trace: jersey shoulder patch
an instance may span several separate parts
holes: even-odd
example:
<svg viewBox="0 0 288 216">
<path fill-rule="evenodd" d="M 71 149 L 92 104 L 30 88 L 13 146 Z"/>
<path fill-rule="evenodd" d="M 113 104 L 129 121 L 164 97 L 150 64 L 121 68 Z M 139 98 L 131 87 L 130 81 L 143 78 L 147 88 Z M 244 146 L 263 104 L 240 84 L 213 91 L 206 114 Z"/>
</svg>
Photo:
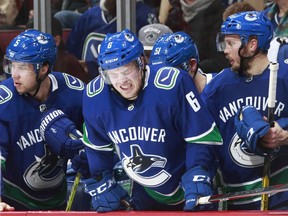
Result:
<svg viewBox="0 0 288 216">
<path fill-rule="evenodd" d="M 0 85 L 0 104 L 3 104 L 10 100 L 12 98 L 13 94 L 6 86 L 2 85 Z"/>
<path fill-rule="evenodd" d="M 154 81 L 155 86 L 158 88 L 168 90 L 172 89 L 175 86 L 177 78 L 180 72 L 177 68 L 171 67 L 161 67 L 157 72 Z"/>
<path fill-rule="evenodd" d="M 100 77 L 102 76 L 99 76 L 97 77 L 87 84 L 86 91 L 87 96 L 89 97 L 93 97 L 97 95 L 104 89 L 104 84 L 105 86 L 104 80 Z"/>
<path fill-rule="evenodd" d="M 79 79 L 75 77 L 65 73 L 63 73 L 64 78 L 67 86 L 72 89 L 81 91 L 82 90 L 84 89 L 84 83 Z"/>
<path fill-rule="evenodd" d="M 93 61 L 98 58 L 98 47 L 101 43 L 105 37 L 107 35 L 94 32 L 92 32 L 88 34 L 84 42 L 82 54 L 82 59 L 88 61 L 88 60 Z"/>
</svg>

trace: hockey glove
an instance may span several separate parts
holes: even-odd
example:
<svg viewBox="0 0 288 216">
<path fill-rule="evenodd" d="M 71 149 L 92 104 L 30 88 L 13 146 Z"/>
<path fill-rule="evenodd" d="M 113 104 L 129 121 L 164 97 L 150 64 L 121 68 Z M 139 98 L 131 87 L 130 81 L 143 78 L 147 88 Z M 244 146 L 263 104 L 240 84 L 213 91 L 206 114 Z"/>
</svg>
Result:
<svg viewBox="0 0 288 216">
<path fill-rule="evenodd" d="M 212 195 L 212 189 L 211 180 L 209 176 L 207 171 L 202 167 L 200 166 L 196 166 L 191 169 L 184 174 L 181 179 L 182 185 L 185 195 L 185 202 L 184 211 L 189 211 L 202 210 L 211 208 L 211 205 L 209 205 L 197 206 L 198 198 L 202 196 L 205 196 Z"/>
<path fill-rule="evenodd" d="M 81 153 L 80 154 L 75 156 L 71 161 L 72 162 L 72 166 L 71 166 L 76 172 L 80 172 L 83 177 L 86 178 L 90 178 L 90 173 L 88 160 L 85 151 L 81 151 Z"/>
<path fill-rule="evenodd" d="M 56 110 L 52 109 L 44 113 L 41 120 L 40 129 L 40 133 L 42 137 L 47 143 L 53 153 L 57 154 L 61 157 L 65 157 L 70 159 L 74 157 L 75 155 L 79 154 L 79 150 L 84 149 L 84 144 L 80 139 L 82 136 L 81 132 L 77 130 L 75 124 L 60 110 Z"/>
<path fill-rule="evenodd" d="M 246 149 L 247 147 L 250 152 L 260 156 L 264 156 L 269 150 L 267 149 L 261 148 L 263 147 L 257 145 L 259 139 L 265 135 L 268 131 L 270 127 L 269 123 L 263 120 L 262 116 L 261 115 L 254 106 L 245 106 L 237 112 L 235 119 L 235 124 L 237 132 L 240 138 L 244 141 Z"/>
<path fill-rule="evenodd" d="M 108 171 L 104 171 L 103 173 L 103 177 L 101 181 L 97 181 L 96 179 L 92 178 L 88 179 L 84 181 L 84 192 L 89 194 L 92 197 L 91 202 L 92 207 L 95 211 L 100 212 L 106 212 L 118 210 L 123 209 L 121 205 L 121 200 L 123 199 L 128 201 L 129 202 L 130 201 L 130 197 L 129 197 L 127 192 L 119 185 L 118 185 L 112 177 L 112 174 Z"/>
</svg>

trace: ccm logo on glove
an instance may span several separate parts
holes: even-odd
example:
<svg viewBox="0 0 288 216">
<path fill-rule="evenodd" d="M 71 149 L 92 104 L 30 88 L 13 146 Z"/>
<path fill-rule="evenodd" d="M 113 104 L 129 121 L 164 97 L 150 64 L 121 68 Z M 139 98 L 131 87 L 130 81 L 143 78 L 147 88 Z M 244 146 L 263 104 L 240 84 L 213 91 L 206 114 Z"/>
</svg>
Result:
<svg viewBox="0 0 288 216">
<path fill-rule="evenodd" d="M 193 178 L 193 182 L 202 182 L 203 181 L 211 183 L 211 180 L 209 176 L 201 175 L 194 175 Z"/>
<path fill-rule="evenodd" d="M 95 196 L 102 193 L 112 186 L 115 182 L 111 179 L 109 179 L 109 180 L 95 189 L 90 191 L 89 190 L 89 194 L 92 196 Z"/>
</svg>

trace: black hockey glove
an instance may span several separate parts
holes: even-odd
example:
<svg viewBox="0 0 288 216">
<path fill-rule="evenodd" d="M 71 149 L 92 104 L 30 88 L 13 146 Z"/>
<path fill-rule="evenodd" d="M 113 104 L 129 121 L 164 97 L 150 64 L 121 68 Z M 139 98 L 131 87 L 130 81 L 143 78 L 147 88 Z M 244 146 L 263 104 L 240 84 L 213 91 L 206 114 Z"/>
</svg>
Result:
<svg viewBox="0 0 288 216">
<path fill-rule="evenodd" d="M 75 155 L 79 154 L 79 150 L 83 149 L 85 144 L 79 139 L 83 137 L 81 133 L 78 129 L 77 131 L 75 124 L 60 110 L 51 109 L 45 112 L 42 117 L 40 127 L 40 133 L 43 139 L 46 141 L 52 152 L 60 156 L 61 157 L 65 157 L 70 159 L 74 157 Z"/>
</svg>

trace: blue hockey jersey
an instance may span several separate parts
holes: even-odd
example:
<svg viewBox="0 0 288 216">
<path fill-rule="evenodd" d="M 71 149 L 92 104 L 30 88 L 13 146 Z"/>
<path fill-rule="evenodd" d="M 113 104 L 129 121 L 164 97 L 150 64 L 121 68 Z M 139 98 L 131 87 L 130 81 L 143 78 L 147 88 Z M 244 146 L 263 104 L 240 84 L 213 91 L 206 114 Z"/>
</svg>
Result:
<svg viewBox="0 0 288 216">
<path fill-rule="evenodd" d="M 222 145 L 222 139 L 211 116 L 205 107 L 197 91 L 192 79 L 188 73 L 171 67 L 162 67 L 158 65 L 147 67 L 144 87 L 135 101 L 125 100 L 99 77 L 90 82 L 87 86 L 83 101 L 83 112 L 86 128 L 84 135 L 84 141 L 87 146 L 87 155 L 91 172 L 95 176 L 103 170 L 108 169 L 112 170 L 113 164 L 113 151 L 115 147 L 123 166 L 123 168 L 131 179 L 144 187 L 146 192 L 158 202 L 172 204 L 183 201 L 183 192 L 180 186 L 181 176 L 193 166 L 209 164 L 210 159 L 209 152 L 201 148 L 201 146 Z"/>
<path fill-rule="evenodd" d="M 241 147 L 243 143 L 238 136 L 234 124 L 235 115 L 242 106 L 249 105 L 255 106 L 263 116 L 268 116 L 268 105 L 267 103 L 270 71 L 268 66 L 261 75 L 254 76 L 251 78 L 241 77 L 229 68 L 225 69 L 213 78 L 211 82 L 206 87 L 201 95 L 212 115 L 213 116 L 223 138 L 223 145 L 215 148 L 218 158 L 226 192 L 247 190 L 257 188 L 262 186 L 263 167 L 264 157 L 258 156 Z M 279 60 L 279 65 L 275 113 L 275 120 L 283 117 L 287 117 L 288 109 L 288 78 L 287 73 L 288 67 L 282 56 Z M 282 147 L 277 155 L 271 162 L 271 174 L 270 183 L 271 185 L 283 183 L 287 183 L 288 179 L 288 171 L 287 148 Z M 251 198 L 228 201 L 228 209 L 260 209 L 260 202 L 261 196 Z M 280 204 L 288 201 L 288 192 L 271 195 L 269 203 L 269 209 L 278 208 Z"/>
<path fill-rule="evenodd" d="M 41 137 L 39 131 L 40 122 L 43 110 L 51 108 L 60 109 L 81 129 L 83 121 L 82 112 L 82 105 L 83 91 L 85 86 L 83 82 L 76 78 L 64 73 L 52 72 L 49 76 L 51 83 L 51 87 L 49 95 L 46 101 L 40 102 L 29 96 L 20 95 L 15 89 L 12 78 L 2 81 L 0 87 L 0 132 L 1 168 L 3 180 L 0 185 L 5 187 L 1 191 L 1 197 L 12 200 L 20 206 L 32 210 L 56 209 L 65 204 L 66 196 L 66 164 L 67 160 L 59 157 L 51 151 L 49 147 Z"/>
</svg>

